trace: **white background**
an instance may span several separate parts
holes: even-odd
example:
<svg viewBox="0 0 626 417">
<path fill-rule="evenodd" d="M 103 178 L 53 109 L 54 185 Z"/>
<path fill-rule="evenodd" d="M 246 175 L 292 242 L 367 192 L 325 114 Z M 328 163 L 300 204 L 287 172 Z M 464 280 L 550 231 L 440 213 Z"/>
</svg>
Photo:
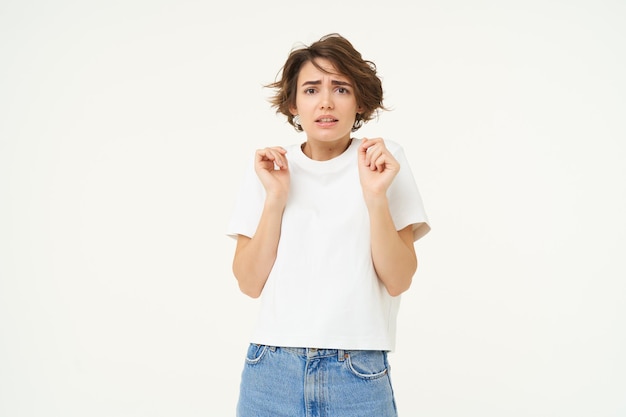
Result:
<svg viewBox="0 0 626 417">
<path fill-rule="evenodd" d="M 240 294 L 230 269 L 234 243 L 224 233 L 242 171 L 256 147 L 287 144 L 305 140 L 268 106 L 265 84 L 273 81 L 291 48 L 299 42 L 310 43 L 329 32 L 340 32 L 378 66 L 391 111 L 365 126 L 358 134 L 393 139 L 405 146 L 434 230 L 415 245 L 422 264 L 400 310 L 398 348 L 390 357 L 400 416 L 441 417 L 540 416 L 603 417 L 626 415 L 626 184 L 626 4 L 622 1 L 464 1 L 220 2 L 159 0 L 93 1 L 1 1 L 0 6 L 0 417 L 233 416 L 247 339 L 258 302 Z"/>
</svg>

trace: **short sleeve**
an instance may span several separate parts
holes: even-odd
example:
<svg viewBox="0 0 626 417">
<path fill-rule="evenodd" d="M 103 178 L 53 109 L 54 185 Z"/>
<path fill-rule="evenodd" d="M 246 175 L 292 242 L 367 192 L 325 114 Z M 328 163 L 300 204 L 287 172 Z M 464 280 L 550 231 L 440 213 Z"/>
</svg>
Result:
<svg viewBox="0 0 626 417">
<path fill-rule="evenodd" d="M 416 182 L 410 165 L 401 146 L 393 142 L 386 142 L 388 148 L 392 153 L 400 165 L 400 169 L 393 182 L 387 191 L 391 213 L 396 229 L 400 230 L 410 225 L 413 227 L 413 239 L 416 241 L 428 233 L 431 229 L 420 192 Z"/>
<path fill-rule="evenodd" d="M 262 212 L 265 196 L 265 191 L 254 169 L 254 164 L 252 159 L 244 173 L 235 202 L 234 208 L 227 229 L 226 234 L 232 238 L 236 239 L 238 235 L 243 235 L 248 237 L 252 237 L 256 231 Z"/>
</svg>

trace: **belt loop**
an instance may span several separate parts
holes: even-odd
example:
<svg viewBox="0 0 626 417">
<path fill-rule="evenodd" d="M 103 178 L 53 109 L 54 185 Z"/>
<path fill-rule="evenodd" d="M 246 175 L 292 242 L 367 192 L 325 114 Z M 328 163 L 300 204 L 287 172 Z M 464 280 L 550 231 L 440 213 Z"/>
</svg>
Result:
<svg viewBox="0 0 626 417">
<path fill-rule="evenodd" d="M 344 361 L 345 357 L 347 357 L 347 355 L 344 350 L 340 349 L 339 351 L 338 349 L 338 361 L 340 362 Z"/>
</svg>

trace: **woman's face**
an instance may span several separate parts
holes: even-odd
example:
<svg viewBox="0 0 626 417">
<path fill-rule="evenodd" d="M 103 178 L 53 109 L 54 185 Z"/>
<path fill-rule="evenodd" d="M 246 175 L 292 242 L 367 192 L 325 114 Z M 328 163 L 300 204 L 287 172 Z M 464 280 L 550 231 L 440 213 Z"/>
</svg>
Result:
<svg viewBox="0 0 626 417">
<path fill-rule="evenodd" d="M 305 63 L 300 70 L 297 82 L 296 107 L 289 109 L 293 115 L 299 115 L 302 128 L 306 132 L 308 140 L 327 142 L 340 141 L 349 138 L 357 113 L 361 111 L 357 104 L 352 83 L 347 77 L 338 74 L 331 62 L 325 59 L 317 59 L 316 63 L 328 72 L 321 71 L 311 62 Z"/>
</svg>

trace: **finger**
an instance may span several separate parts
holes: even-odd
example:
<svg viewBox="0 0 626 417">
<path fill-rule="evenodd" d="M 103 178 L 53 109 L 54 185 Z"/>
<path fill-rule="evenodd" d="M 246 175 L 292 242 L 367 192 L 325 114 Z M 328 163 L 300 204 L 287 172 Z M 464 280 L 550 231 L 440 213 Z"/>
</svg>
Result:
<svg viewBox="0 0 626 417">
<path fill-rule="evenodd" d="M 369 166 L 372 171 L 379 170 L 381 164 L 384 165 L 384 155 L 382 149 L 378 146 L 374 146 L 368 149 Z"/>
<path fill-rule="evenodd" d="M 257 151 L 256 151 L 258 155 L 265 155 L 271 153 L 284 155 L 287 153 L 286 149 L 285 149 L 281 147 L 265 147 L 267 148 L 257 149 Z"/>
<path fill-rule="evenodd" d="M 385 170 L 386 166 L 386 159 L 384 155 L 382 153 L 381 155 L 377 157 L 374 164 L 374 170 L 378 170 L 376 171 L 382 172 Z"/>
<path fill-rule="evenodd" d="M 284 155 L 286 154 L 286 149 L 279 147 L 275 147 L 271 148 L 267 148 L 261 149 L 257 151 L 257 162 L 269 161 L 276 165 L 280 169 L 287 169 L 287 160 Z"/>
<path fill-rule="evenodd" d="M 286 152 L 287 151 L 282 148 L 271 148 L 270 152 L 273 157 L 273 160 L 276 165 L 279 169 L 287 169 L 287 159 L 285 156 Z"/>
<path fill-rule="evenodd" d="M 364 137 L 358 149 L 359 159 L 363 162 L 364 162 L 366 158 L 367 150 L 369 147 L 369 139 L 365 138 Z"/>
<path fill-rule="evenodd" d="M 376 143 L 375 141 L 370 139 L 364 138 L 360 147 L 359 146 L 359 151 L 360 159 L 365 166 L 371 166 L 371 162 L 373 158 L 373 150 Z"/>
</svg>

